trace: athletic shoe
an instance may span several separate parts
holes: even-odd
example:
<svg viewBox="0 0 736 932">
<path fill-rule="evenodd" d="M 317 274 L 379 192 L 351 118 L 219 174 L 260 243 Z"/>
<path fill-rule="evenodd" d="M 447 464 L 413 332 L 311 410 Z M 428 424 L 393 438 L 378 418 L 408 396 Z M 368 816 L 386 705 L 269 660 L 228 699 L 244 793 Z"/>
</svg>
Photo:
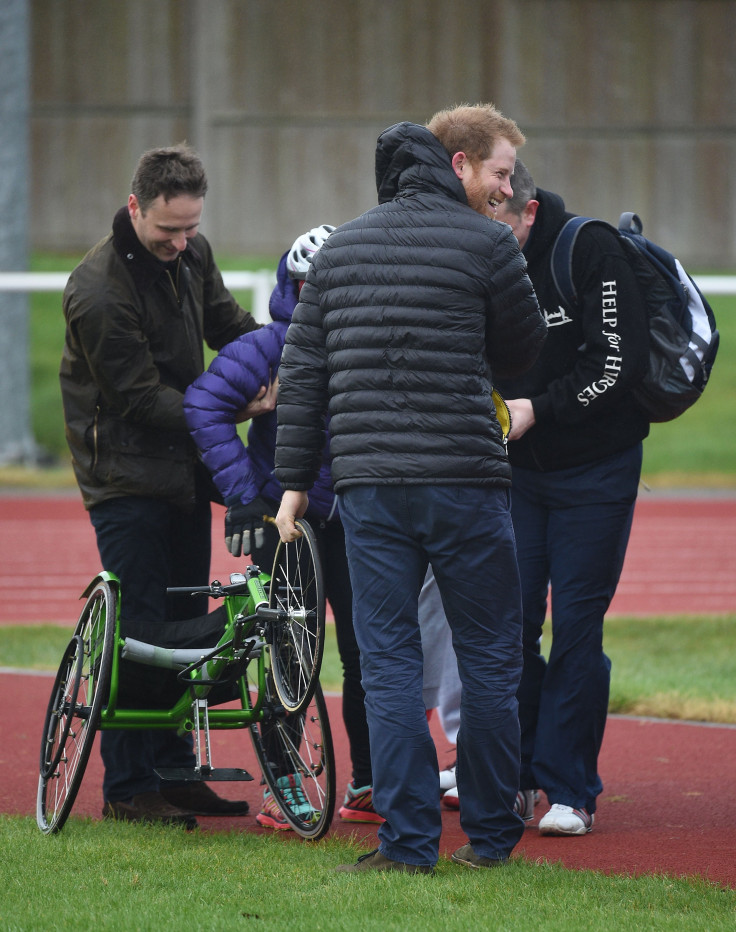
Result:
<svg viewBox="0 0 736 932">
<path fill-rule="evenodd" d="M 537 790 L 518 790 L 514 806 L 514 811 L 526 822 L 533 820 L 534 816 L 534 808 L 539 799 Z"/>
<path fill-rule="evenodd" d="M 533 790 L 521 790 L 517 793 L 514 805 L 514 811 L 519 814 L 524 821 L 531 821 L 534 817 L 534 807 L 539 798 L 537 792 Z M 451 809 L 459 809 L 459 797 L 457 787 L 453 787 L 446 792 L 442 798 L 443 805 Z"/>
<path fill-rule="evenodd" d="M 394 871 L 412 874 L 434 874 L 434 868 L 430 865 L 420 865 L 397 861 L 388 858 L 381 854 L 379 850 L 375 850 L 359 857 L 355 864 L 341 865 L 335 867 L 335 871 L 346 872 L 379 871 Z"/>
<path fill-rule="evenodd" d="M 368 785 L 358 788 L 354 787 L 354 780 L 347 785 L 346 793 L 343 804 L 339 810 L 339 815 L 344 821 L 379 824 L 385 822 L 384 818 L 377 813 L 373 806 L 372 797 L 372 786 Z"/>
<path fill-rule="evenodd" d="M 445 794 L 448 790 L 453 789 L 457 786 L 456 773 L 456 766 L 454 763 L 451 768 L 441 771 L 439 775 L 440 789 L 441 794 Z"/>
<path fill-rule="evenodd" d="M 314 810 L 308 802 L 302 790 L 301 777 L 297 774 L 291 774 L 277 779 L 277 785 L 279 789 L 289 803 L 291 812 L 304 822 L 310 822 L 314 814 Z M 277 831 L 293 830 L 291 825 L 286 819 L 270 791 L 265 790 L 262 808 L 256 817 L 256 822 L 262 826 L 271 828 Z"/>
<path fill-rule="evenodd" d="M 456 850 L 451 856 L 451 860 L 455 862 L 474 869 L 487 868 L 492 868 L 504 865 L 508 863 L 508 858 L 492 858 L 478 855 L 473 851 L 472 846 L 468 843 Z"/>
<path fill-rule="evenodd" d="M 444 806 L 450 809 L 456 810 L 460 807 L 457 785 L 447 790 L 442 797 L 441 801 Z"/>
<path fill-rule="evenodd" d="M 589 833 L 592 829 L 595 816 L 590 814 L 584 809 L 576 809 L 570 806 L 553 804 L 548 813 L 539 821 L 539 832 L 543 835 L 583 835 Z"/>
<path fill-rule="evenodd" d="M 279 831 L 289 831 L 294 829 L 284 817 L 279 806 L 275 801 L 270 791 L 264 791 L 262 808 L 256 816 L 256 821 L 259 825 Z"/>
</svg>

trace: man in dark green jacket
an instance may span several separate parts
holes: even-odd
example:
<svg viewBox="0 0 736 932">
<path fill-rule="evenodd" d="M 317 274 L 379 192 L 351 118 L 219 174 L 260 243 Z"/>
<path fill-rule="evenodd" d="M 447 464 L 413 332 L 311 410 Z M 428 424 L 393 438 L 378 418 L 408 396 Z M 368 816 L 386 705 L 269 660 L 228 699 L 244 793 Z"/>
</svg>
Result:
<svg viewBox="0 0 736 932">
<path fill-rule="evenodd" d="M 198 231 L 208 181 L 199 157 L 185 145 L 145 152 L 138 163 L 127 205 L 115 214 L 111 233 L 96 245 L 71 274 L 62 302 L 67 325 L 60 377 L 67 437 L 75 474 L 95 531 L 103 568 L 116 574 L 121 581 L 121 624 L 125 633 L 151 640 L 156 626 L 206 614 L 207 604 L 187 596 L 168 599 L 167 586 L 205 584 L 209 576 L 211 524 L 209 482 L 188 433 L 182 406 L 184 389 L 204 370 L 203 339 L 215 350 L 258 325 L 226 289 L 207 241 Z M 155 770 L 161 767 L 194 767 L 191 739 L 166 731 L 103 731 L 102 738 L 104 817 L 195 824 L 194 814 L 245 814 L 248 805 L 219 799 L 203 782 L 163 789 Z"/>
</svg>

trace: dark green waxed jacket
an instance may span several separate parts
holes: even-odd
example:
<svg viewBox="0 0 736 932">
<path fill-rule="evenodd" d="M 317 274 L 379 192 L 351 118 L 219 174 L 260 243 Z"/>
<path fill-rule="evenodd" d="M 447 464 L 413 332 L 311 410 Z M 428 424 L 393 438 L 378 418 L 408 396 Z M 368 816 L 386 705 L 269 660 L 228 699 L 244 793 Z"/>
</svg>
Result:
<svg viewBox="0 0 736 932">
<path fill-rule="evenodd" d="M 196 450 L 189 436 L 182 407 L 184 389 L 204 370 L 203 342 L 217 350 L 241 334 L 259 327 L 254 318 L 240 307 L 224 285 L 207 240 L 200 234 L 194 237 L 175 264 L 165 265 L 141 245 L 131 224 L 126 207 L 114 217 L 112 232 L 92 249 L 72 273 L 64 293 L 63 308 L 67 326 L 60 375 L 67 441 L 71 450 L 73 466 L 86 509 L 112 497 L 139 496 L 164 499 L 185 509 L 194 505 Z"/>
</svg>

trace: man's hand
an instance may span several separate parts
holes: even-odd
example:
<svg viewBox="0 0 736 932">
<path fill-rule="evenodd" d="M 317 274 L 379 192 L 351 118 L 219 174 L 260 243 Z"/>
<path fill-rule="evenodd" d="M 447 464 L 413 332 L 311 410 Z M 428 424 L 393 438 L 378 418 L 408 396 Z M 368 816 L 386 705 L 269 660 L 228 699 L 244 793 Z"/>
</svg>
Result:
<svg viewBox="0 0 736 932">
<path fill-rule="evenodd" d="M 234 556 L 246 555 L 250 553 L 253 548 L 259 548 L 263 545 L 264 535 L 264 516 L 273 516 L 273 510 L 264 500 L 259 497 L 247 504 L 240 503 L 229 506 L 226 512 L 225 523 L 225 541 L 228 551 Z"/>
<path fill-rule="evenodd" d="M 287 490 L 283 495 L 280 507 L 276 517 L 276 524 L 278 528 L 281 541 L 285 543 L 291 542 L 301 536 L 301 532 L 296 528 L 295 521 L 306 513 L 308 502 L 308 497 L 306 492 Z"/>
<path fill-rule="evenodd" d="M 266 386 L 261 386 L 257 395 L 249 403 L 246 408 L 239 412 L 236 417 L 236 423 L 241 423 L 265 413 L 273 411 L 276 406 L 278 386 L 278 375 Z"/>
<path fill-rule="evenodd" d="M 516 399 L 510 400 L 506 399 L 506 403 L 511 414 L 512 424 L 508 439 L 512 441 L 520 439 L 526 432 L 530 428 L 536 423 L 532 404 L 530 399 Z"/>
</svg>

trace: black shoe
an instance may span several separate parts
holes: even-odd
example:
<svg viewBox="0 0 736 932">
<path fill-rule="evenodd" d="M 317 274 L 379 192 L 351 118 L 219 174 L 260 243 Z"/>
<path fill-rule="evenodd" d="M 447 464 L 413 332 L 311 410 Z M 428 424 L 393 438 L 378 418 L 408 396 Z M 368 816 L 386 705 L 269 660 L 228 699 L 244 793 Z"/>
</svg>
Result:
<svg viewBox="0 0 736 932">
<path fill-rule="evenodd" d="M 182 810 L 195 815 L 224 816 L 245 816 L 249 810 L 249 804 L 245 801 L 231 801 L 218 796 L 205 782 L 193 782 L 184 785 L 169 787 L 162 785 L 160 793 L 166 801 Z"/>
<path fill-rule="evenodd" d="M 158 792 L 146 792 L 133 797 L 130 802 L 116 801 L 105 802 L 102 812 L 103 818 L 122 821 L 141 822 L 158 822 L 166 824 L 181 825 L 188 829 L 193 829 L 197 827 L 197 822 L 194 815 L 181 809 L 170 803 Z"/>
<path fill-rule="evenodd" d="M 334 870 L 345 872 L 376 871 L 395 871 L 413 874 L 434 874 L 434 868 L 430 865 L 418 865 L 392 860 L 383 855 L 378 849 L 361 856 L 355 864 L 337 866 Z"/>
</svg>

